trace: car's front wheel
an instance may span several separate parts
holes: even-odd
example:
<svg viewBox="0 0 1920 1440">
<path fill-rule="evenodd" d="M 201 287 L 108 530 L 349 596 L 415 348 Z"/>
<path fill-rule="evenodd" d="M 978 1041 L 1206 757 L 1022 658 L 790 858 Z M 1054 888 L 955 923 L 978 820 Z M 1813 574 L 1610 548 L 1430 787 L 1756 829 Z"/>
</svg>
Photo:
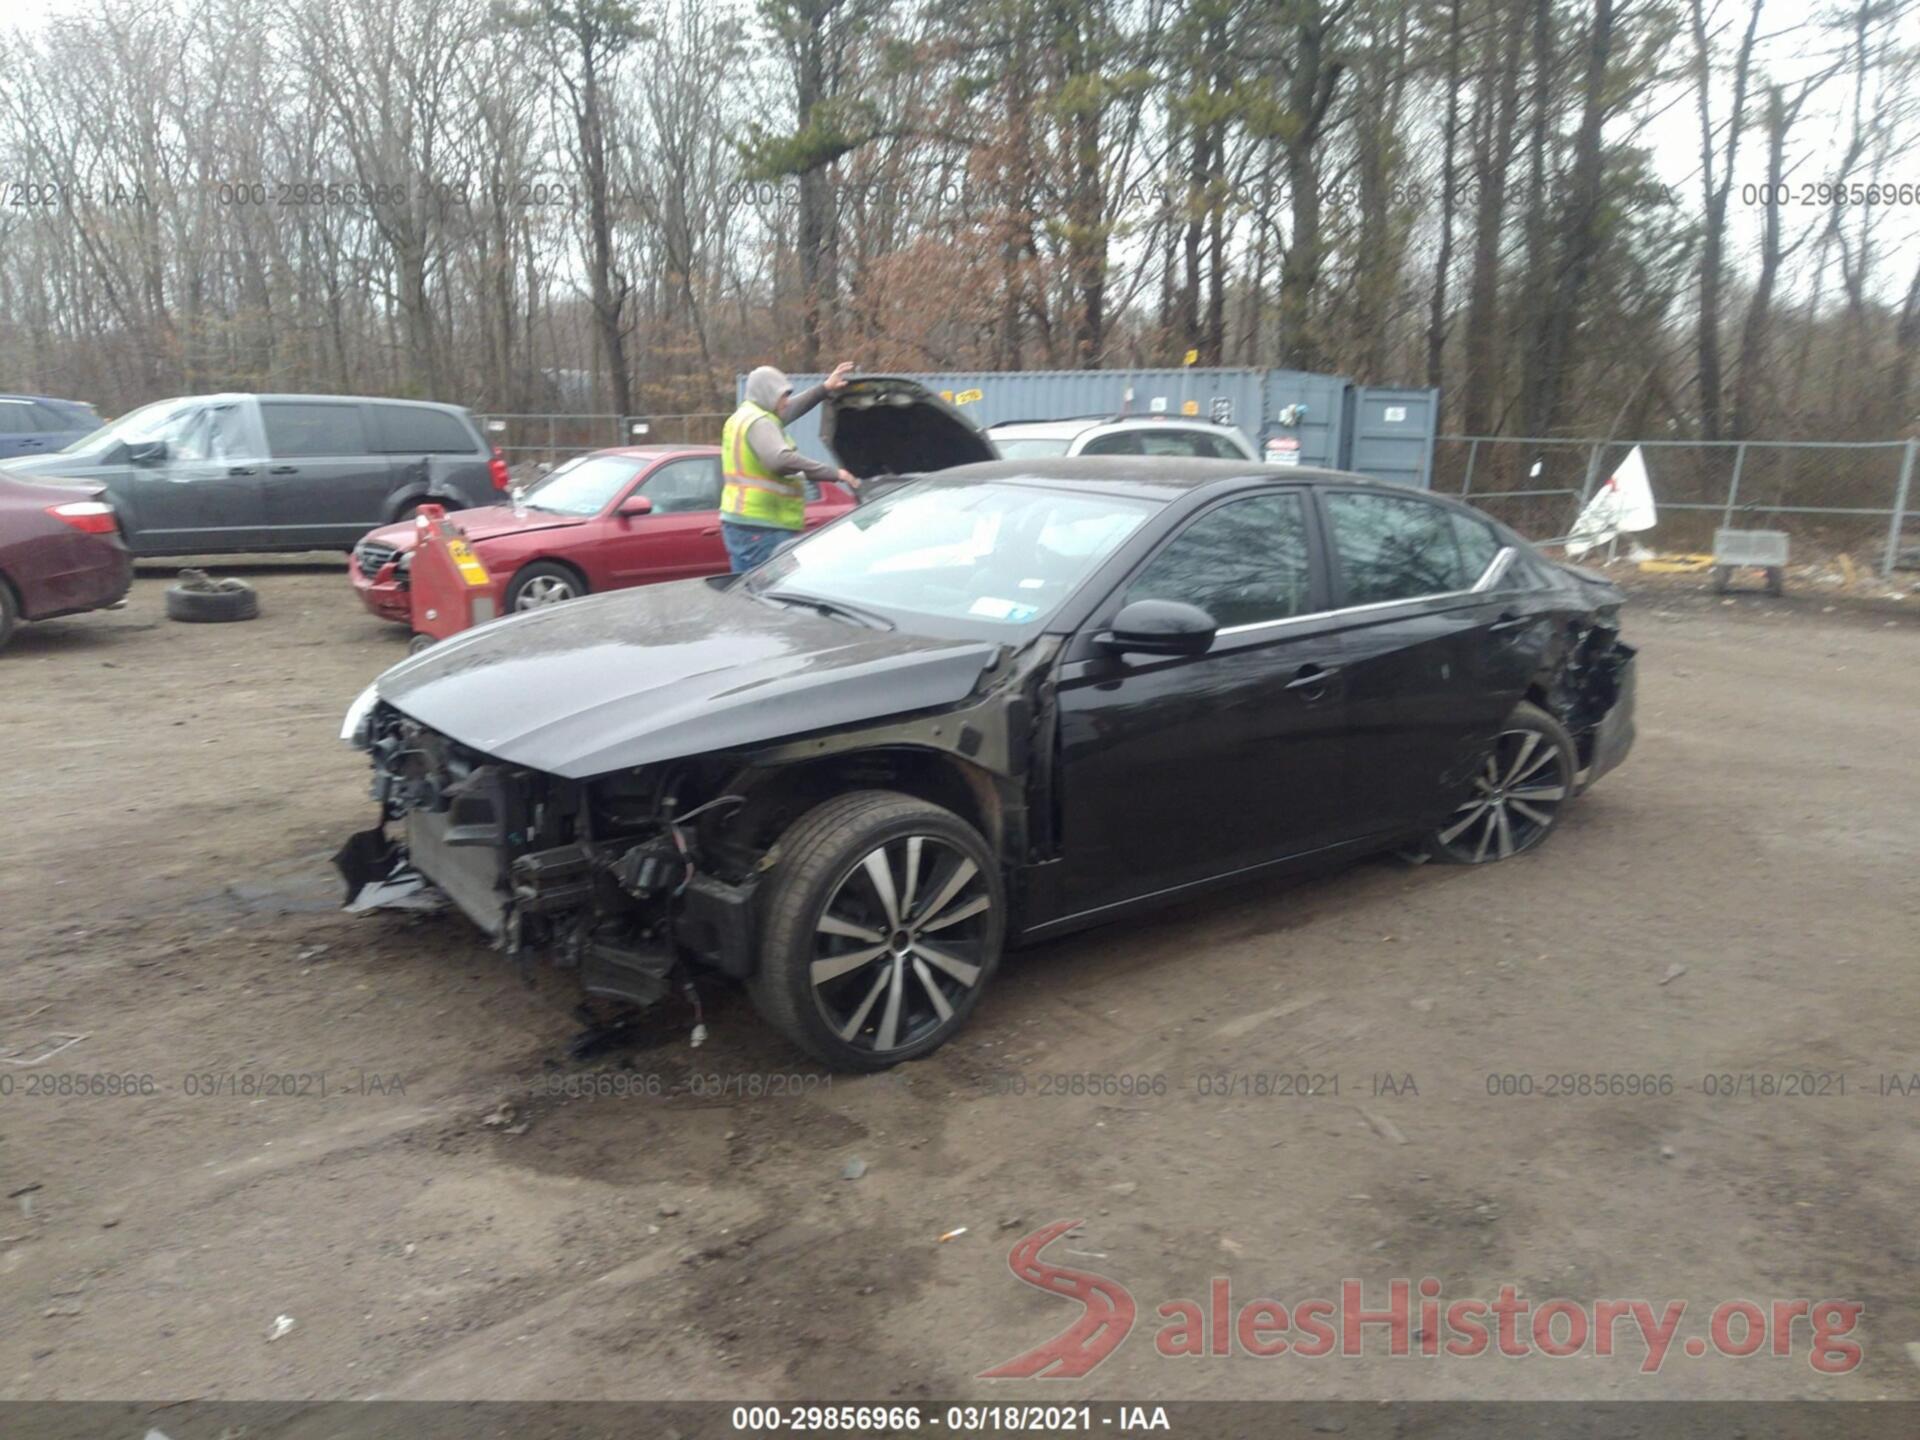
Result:
<svg viewBox="0 0 1920 1440">
<path fill-rule="evenodd" d="M 567 566 L 552 562 L 542 561 L 527 565 L 514 575 L 505 598 L 505 607 L 508 612 L 526 611 L 564 602 L 586 595 L 589 589 L 580 574 Z"/>
<path fill-rule="evenodd" d="M 779 840 L 763 914 L 759 963 L 750 991 L 764 1017 L 803 1050 L 836 1070 L 877 1070 L 933 1052 L 966 1022 L 997 967 L 1005 935 L 1004 890 L 999 865 L 981 834 L 950 810 L 894 791 L 858 791 L 827 802 L 804 814 Z"/>
<path fill-rule="evenodd" d="M 1510 716 L 1456 809 L 1426 837 L 1426 849 L 1434 859 L 1449 863 L 1476 864 L 1505 859 L 1536 846 L 1552 831 L 1573 795 L 1578 762 L 1574 742 L 1555 717 L 1529 702 L 1522 702 Z"/>
</svg>

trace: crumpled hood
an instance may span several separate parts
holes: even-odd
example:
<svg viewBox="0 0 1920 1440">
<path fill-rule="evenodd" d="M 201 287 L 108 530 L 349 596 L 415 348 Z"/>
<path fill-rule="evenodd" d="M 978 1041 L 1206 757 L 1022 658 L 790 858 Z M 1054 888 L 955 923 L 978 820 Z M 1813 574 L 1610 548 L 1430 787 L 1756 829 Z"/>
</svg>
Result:
<svg viewBox="0 0 1920 1440">
<path fill-rule="evenodd" d="M 817 730 L 958 703 L 970 694 L 999 647 L 991 643 L 873 630 L 694 580 L 603 594 L 517 615 L 457 635 L 388 670 L 377 682 L 377 694 L 408 716 L 488 756 L 577 780 L 674 758 L 768 742 Z"/>
<path fill-rule="evenodd" d="M 589 517 L 564 515 L 527 508 L 517 511 L 510 505 L 493 505 L 449 512 L 448 518 L 458 530 L 476 545 L 501 536 L 582 525 Z M 410 551 L 417 543 L 417 526 L 410 519 L 377 529 L 364 538 L 399 551 Z"/>
</svg>

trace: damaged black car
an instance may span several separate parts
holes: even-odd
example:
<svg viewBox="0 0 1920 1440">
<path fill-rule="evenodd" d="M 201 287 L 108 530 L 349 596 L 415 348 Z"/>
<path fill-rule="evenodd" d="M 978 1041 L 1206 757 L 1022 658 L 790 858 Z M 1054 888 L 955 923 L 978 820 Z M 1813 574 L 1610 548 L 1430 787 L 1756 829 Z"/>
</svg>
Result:
<svg viewBox="0 0 1920 1440">
<path fill-rule="evenodd" d="M 796 1045 L 836 1069 L 877 1069 L 927 1054 L 967 1023 L 1005 950 L 1222 884 L 1396 848 L 1463 865 L 1505 860 L 1540 845 L 1579 794 L 1624 757 L 1633 739 L 1633 650 L 1619 638 L 1620 591 L 1604 580 L 1556 562 L 1467 505 L 1345 474 L 1221 461 L 1116 458 L 967 464 L 899 484 L 748 574 L 613 593 L 484 625 L 393 667 L 356 701 L 343 734 L 370 755 L 380 822 L 341 852 L 350 888 L 397 893 L 409 882 L 435 886 L 503 949 L 570 968 L 589 993 L 646 1005 L 714 971 L 744 981 L 760 1013 Z M 888 468 L 879 445 L 861 454 L 870 474 Z"/>
</svg>

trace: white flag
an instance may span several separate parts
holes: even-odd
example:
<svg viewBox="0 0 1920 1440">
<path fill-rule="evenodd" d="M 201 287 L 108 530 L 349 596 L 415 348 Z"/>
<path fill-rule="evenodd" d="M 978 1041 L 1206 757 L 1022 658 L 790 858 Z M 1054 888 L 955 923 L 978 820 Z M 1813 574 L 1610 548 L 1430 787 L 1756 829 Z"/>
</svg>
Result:
<svg viewBox="0 0 1920 1440">
<path fill-rule="evenodd" d="M 1638 532 L 1653 528 L 1657 522 L 1657 512 L 1640 447 L 1636 446 L 1601 486 L 1580 514 L 1565 548 L 1569 556 L 1577 556 L 1614 539 L 1622 532 Z"/>
</svg>

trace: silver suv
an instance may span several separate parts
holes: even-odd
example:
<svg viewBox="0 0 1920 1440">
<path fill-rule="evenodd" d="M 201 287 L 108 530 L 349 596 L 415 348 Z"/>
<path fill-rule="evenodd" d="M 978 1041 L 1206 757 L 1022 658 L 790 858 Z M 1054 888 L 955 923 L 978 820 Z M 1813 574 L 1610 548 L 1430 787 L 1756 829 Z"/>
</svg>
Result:
<svg viewBox="0 0 1920 1440">
<path fill-rule="evenodd" d="M 1105 416 L 1043 421 L 1006 422 L 990 427 L 986 433 L 1002 458 L 1019 460 L 1074 456 L 1148 455 L 1230 459 L 1256 461 L 1261 457 L 1236 427 L 1181 417 L 1150 415 L 1119 417 Z"/>
</svg>

